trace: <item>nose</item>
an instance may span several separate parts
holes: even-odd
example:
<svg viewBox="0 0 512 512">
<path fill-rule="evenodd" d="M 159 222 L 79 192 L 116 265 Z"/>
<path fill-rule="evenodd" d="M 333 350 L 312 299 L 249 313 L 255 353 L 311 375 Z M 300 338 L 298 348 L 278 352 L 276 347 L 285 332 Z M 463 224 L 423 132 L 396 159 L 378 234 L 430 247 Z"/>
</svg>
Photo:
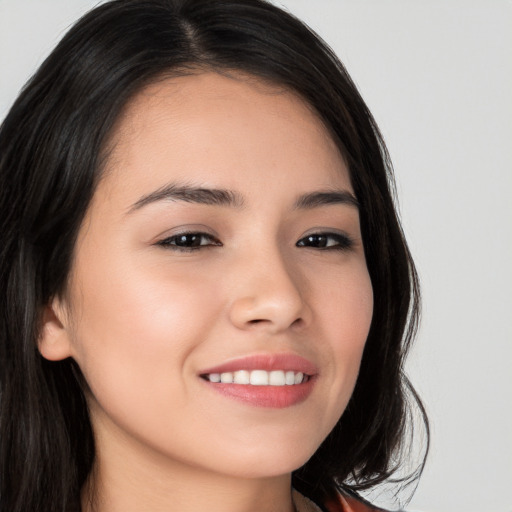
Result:
<svg viewBox="0 0 512 512">
<path fill-rule="evenodd" d="M 303 327 L 309 323 L 311 312 L 305 299 L 306 285 L 298 270 L 290 267 L 276 249 L 272 254 L 266 253 L 250 259 L 238 268 L 236 274 L 231 276 L 234 281 L 234 299 L 230 307 L 230 318 L 233 325 L 242 330 L 255 329 L 264 330 L 270 333 L 279 333 L 291 328 L 297 329 Z"/>
</svg>

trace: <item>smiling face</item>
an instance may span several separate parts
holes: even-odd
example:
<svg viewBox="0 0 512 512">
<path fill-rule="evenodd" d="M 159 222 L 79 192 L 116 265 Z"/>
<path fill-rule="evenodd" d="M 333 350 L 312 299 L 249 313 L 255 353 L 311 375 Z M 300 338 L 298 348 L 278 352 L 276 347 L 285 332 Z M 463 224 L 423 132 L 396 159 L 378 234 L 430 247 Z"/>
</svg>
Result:
<svg viewBox="0 0 512 512">
<path fill-rule="evenodd" d="M 254 478 L 284 475 L 304 464 L 338 421 L 352 393 L 372 315 L 372 290 L 364 255 L 357 208 L 345 163 L 321 122 L 296 95 L 244 78 L 227 78 L 212 72 L 161 81 L 145 89 L 128 105 L 112 137 L 113 150 L 80 231 L 67 293 L 62 301 L 55 300 L 40 343 L 41 354 L 51 360 L 71 356 L 78 362 L 89 386 L 88 399 L 100 463 L 108 466 L 113 453 L 133 454 L 169 467 Z"/>
</svg>

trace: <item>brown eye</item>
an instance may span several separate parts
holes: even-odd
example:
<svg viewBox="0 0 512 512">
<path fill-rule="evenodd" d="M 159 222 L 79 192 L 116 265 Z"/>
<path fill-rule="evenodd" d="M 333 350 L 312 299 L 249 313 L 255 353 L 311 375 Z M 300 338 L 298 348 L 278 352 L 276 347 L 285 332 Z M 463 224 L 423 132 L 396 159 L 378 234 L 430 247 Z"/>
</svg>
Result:
<svg viewBox="0 0 512 512">
<path fill-rule="evenodd" d="M 297 242 L 296 246 L 301 247 L 307 247 L 321 249 L 345 250 L 351 248 L 353 244 L 352 240 L 348 236 L 337 233 L 317 233 L 306 236 Z"/>
<path fill-rule="evenodd" d="M 191 250 L 200 249 L 201 247 L 218 246 L 222 245 L 220 241 L 215 238 L 210 234 L 197 232 L 190 232 L 186 233 L 181 233 L 167 238 L 161 241 L 156 244 L 164 247 L 177 250 Z"/>
</svg>

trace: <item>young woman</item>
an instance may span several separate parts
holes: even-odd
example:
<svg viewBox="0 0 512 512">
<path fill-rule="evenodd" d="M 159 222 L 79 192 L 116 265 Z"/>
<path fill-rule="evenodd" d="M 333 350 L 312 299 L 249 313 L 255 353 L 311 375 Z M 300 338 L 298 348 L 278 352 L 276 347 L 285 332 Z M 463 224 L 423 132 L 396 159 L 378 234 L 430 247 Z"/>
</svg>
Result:
<svg viewBox="0 0 512 512">
<path fill-rule="evenodd" d="M 355 493 L 388 480 L 398 467 L 408 420 L 407 392 L 417 399 L 401 369 L 416 325 L 418 306 L 416 274 L 393 206 L 390 164 L 378 129 L 347 73 L 325 44 L 297 19 L 262 0 L 117 0 L 98 6 L 73 27 L 26 86 L 2 125 L 0 136 L 0 278 L 1 299 L 0 508 L 7 511 L 243 511 L 372 510 Z"/>
</svg>

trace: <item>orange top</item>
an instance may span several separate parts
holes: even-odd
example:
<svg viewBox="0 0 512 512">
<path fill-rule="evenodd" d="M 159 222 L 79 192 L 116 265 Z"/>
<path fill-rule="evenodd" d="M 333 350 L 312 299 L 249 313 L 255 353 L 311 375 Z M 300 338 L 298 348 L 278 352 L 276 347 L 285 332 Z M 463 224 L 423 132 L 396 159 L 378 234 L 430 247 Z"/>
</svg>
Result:
<svg viewBox="0 0 512 512">
<path fill-rule="evenodd" d="M 383 512 L 382 509 L 379 509 L 372 506 L 364 503 L 349 496 L 345 496 L 339 495 L 337 500 L 333 500 L 327 503 L 326 504 L 326 509 L 330 512 Z"/>
<path fill-rule="evenodd" d="M 338 494 L 336 497 L 324 504 L 324 509 L 330 512 L 386 512 L 383 510 L 372 506 L 372 505 L 351 496 Z M 295 507 L 298 512 L 321 512 L 321 509 L 314 502 L 294 489 L 292 491 L 292 497 Z"/>
</svg>

